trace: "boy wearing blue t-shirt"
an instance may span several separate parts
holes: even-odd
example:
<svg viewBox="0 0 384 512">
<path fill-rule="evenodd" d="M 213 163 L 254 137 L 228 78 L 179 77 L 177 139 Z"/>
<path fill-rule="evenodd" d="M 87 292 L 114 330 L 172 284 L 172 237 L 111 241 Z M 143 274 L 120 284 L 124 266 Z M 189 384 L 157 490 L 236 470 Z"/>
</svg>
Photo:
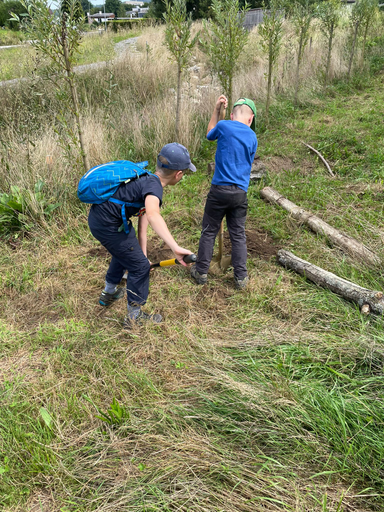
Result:
<svg viewBox="0 0 384 512">
<path fill-rule="evenodd" d="M 249 184 L 251 169 L 257 147 L 257 138 L 254 131 L 256 111 L 254 102 L 246 98 L 239 99 L 235 104 L 229 120 L 219 121 L 221 106 L 227 107 L 227 98 L 222 94 L 218 99 L 207 130 L 207 140 L 217 140 L 217 147 L 215 161 L 215 170 L 206 203 L 202 225 L 202 231 L 196 265 L 191 268 L 191 275 L 198 284 L 205 284 L 207 280 L 207 275 L 213 252 L 214 242 L 224 216 L 226 217 L 227 225 L 232 245 L 232 263 L 234 270 L 235 286 L 239 289 L 246 288 L 248 280 L 246 267 L 247 253 L 245 227 L 245 223 L 248 205 L 247 200 L 247 191 Z"/>
</svg>

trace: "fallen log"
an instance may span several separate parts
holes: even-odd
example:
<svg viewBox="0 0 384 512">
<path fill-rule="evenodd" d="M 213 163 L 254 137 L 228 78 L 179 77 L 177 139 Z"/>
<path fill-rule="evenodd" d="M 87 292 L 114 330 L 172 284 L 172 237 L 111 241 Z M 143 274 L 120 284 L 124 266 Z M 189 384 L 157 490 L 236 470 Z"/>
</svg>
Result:
<svg viewBox="0 0 384 512">
<path fill-rule="evenodd" d="M 304 277 L 317 285 L 330 290 L 347 300 L 358 304 L 363 314 L 368 314 L 370 311 L 381 316 L 384 312 L 384 296 L 383 292 L 369 290 L 337 276 L 336 275 L 297 257 L 293 253 L 283 250 L 279 250 L 277 256 L 277 261 L 283 266 L 288 269 L 293 270 Z"/>
<path fill-rule="evenodd" d="M 287 211 L 297 220 L 308 225 L 313 232 L 326 236 L 331 243 L 338 247 L 351 256 L 365 263 L 376 265 L 380 263 L 380 258 L 364 245 L 348 235 L 344 234 L 331 226 L 318 217 L 298 206 L 283 196 L 271 187 L 265 187 L 260 192 L 261 197 L 280 206 Z"/>
</svg>

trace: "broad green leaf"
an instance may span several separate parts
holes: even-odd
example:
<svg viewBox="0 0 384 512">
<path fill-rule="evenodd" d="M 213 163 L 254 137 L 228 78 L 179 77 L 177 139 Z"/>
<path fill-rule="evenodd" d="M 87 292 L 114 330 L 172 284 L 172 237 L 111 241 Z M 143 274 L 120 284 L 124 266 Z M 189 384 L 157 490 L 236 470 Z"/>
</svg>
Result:
<svg viewBox="0 0 384 512">
<path fill-rule="evenodd" d="M 48 428 L 52 428 L 51 427 L 53 420 L 51 416 L 47 410 L 43 407 L 41 407 L 39 411 L 40 414 L 45 424 Z"/>
</svg>

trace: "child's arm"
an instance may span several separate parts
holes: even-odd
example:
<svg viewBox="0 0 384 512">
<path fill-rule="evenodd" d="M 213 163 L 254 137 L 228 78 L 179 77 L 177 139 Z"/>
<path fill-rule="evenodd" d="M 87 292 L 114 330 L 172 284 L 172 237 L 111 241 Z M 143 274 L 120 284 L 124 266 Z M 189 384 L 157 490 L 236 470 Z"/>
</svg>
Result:
<svg viewBox="0 0 384 512">
<path fill-rule="evenodd" d="M 207 130 L 207 134 L 216 126 L 219 121 L 220 116 L 220 112 L 222 104 L 224 108 L 227 108 L 228 102 L 227 98 L 223 95 L 221 95 L 218 99 L 215 106 L 212 116 L 209 122 Z"/>
<path fill-rule="evenodd" d="M 155 196 L 151 195 L 147 195 L 145 199 L 146 214 L 147 220 L 149 224 L 160 238 L 165 242 L 175 255 L 180 264 L 184 266 L 187 266 L 182 258 L 186 255 L 193 254 L 189 250 L 182 248 L 178 245 L 170 233 L 166 224 L 160 213 L 159 206 L 160 200 Z"/>
<path fill-rule="evenodd" d="M 147 235 L 148 221 L 147 216 L 145 213 L 144 215 L 140 216 L 138 220 L 138 238 L 139 244 L 145 256 L 147 256 Z"/>
</svg>

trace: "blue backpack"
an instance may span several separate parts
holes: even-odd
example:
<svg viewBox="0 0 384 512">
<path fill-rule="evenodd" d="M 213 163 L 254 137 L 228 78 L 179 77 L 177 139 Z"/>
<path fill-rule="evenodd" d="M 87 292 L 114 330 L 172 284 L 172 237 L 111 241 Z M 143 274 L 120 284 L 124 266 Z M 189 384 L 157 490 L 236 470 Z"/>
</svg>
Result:
<svg viewBox="0 0 384 512">
<path fill-rule="evenodd" d="M 125 211 L 126 207 L 142 208 L 145 202 L 130 203 L 119 200 L 112 197 L 115 193 L 121 184 L 126 183 L 141 176 L 151 174 L 144 168 L 148 165 L 147 161 L 138 163 L 134 163 L 126 160 L 120 160 L 107 163 L 92 168 L 81 178 L 78 186 L 77 195 L 82 202 L 89 204 L 100 204 L 109 201 L 123 206 L 121 211 L 125 233 L 129 233 L 129 228 Z"/>
</svg>

